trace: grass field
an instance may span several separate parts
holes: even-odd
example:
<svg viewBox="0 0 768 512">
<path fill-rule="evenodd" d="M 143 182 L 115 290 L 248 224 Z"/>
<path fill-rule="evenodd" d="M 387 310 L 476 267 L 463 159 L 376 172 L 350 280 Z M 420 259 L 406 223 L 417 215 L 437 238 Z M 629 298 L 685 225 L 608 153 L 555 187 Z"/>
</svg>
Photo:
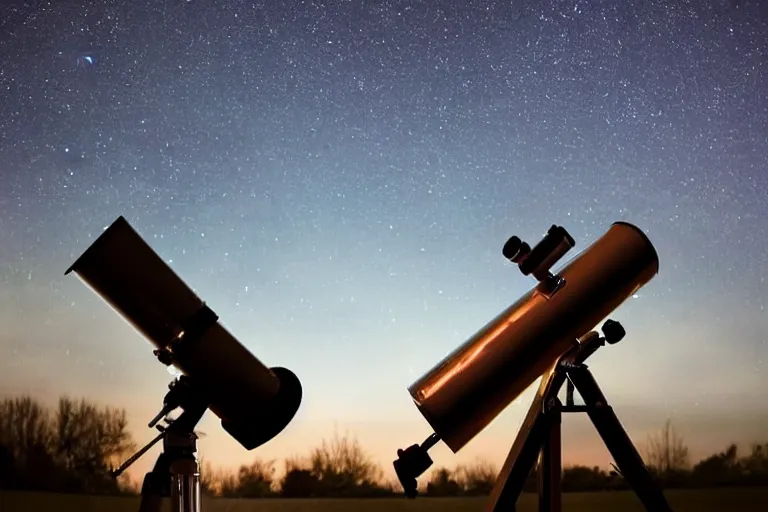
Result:
<svg viewBox="0 0 768 512">
<path fill-rule="evenodd" d="M 486 498 L 420 498 L 416 500 L 391 499 L 355 500 L 351 499 L 299 500 L 237 500 L 223 499 L 205 500 L 203 507 L 203 512 L 430 512 L 479 512 L 484 510 Z M 44 511 L 69 512 L 132 512 L 138 510 L 139 498 L 111 498 L 33 493 L 0 492 L 0 508 L 1 512 Z M 674 512 L 765 512 L 768 508 L 768 488 L 749 488 L 745 489 L 675 490 L 666 493 Z M 631 512 L 644 510 L 633 494 L 625 492 L 587 493 L 565 494 L 563 498 L 563 511 L 568 512 L 605 512 L 612 511 Z M 535 495 L 523 494 L 517 512 L 534 512 L 537 508 Z"/>
</svg>

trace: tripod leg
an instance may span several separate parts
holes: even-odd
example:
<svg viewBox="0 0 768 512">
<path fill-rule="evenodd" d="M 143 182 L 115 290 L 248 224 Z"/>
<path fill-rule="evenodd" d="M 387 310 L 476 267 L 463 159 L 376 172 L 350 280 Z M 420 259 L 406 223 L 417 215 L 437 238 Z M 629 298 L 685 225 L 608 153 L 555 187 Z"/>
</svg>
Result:
<svg viewBox="0 0 768 512">
<path fill-rule="evenodd" d="M 648 511 L 657 512 L 673 512 L 659 486 L 655 482 L 618 418 L 610 406 L 591 373 L 584 365 L 569 369 L 568 376 L 581 395 L 587 407 L 587 412 L 595 427 L 615 461 L 624 478 L 628 481 L 640 500 Z"/>
<path fill-rule="evenodd" d="M 517 501 L 534 466 L 546 434 L 547 419 L 543 413 L 538 413 L 531 424 L 524 425 L 515 441 L 492 492 L 490 502 L 486 510 L 490 512 L 505 512 L 514 511 Z"/>
<path fill-rule="evenodd" d="M 174 462 L 171 466 L 173 489 L 171 495 L 171 512 L 200 512 L 202 505 L 202 501 L 199 470 L 197 462 L 193 457 L 186 457 Z"/>
<path fill-rule="evenodd" d="M 558 392 L 565 380 L 565 374 L 554 367 L 542 377 L 539 388 L 516 438 L 496 481 L 486 508 L 486 512 L 514 512 L 517 501 L 533 468 L 546 436 L 549 424 L 544 409 L 545 400 L 551 396 L 556 397 Z"/>
<path fill-rule="evenodd" d="M 562 508 L 561 490 L 562 462 L 561 449 L 562 445 L 561 436 L 561 428 L 562 414 L 560 409 L 561 403 L 555 398 L 552 405 L 546 413 L 545 437 L 539 459 L 538 478 L 539 512 L 561 512 Z"/>
<path fill-rule="evenodd" d="M 163 498 L 168 496 L 168 482 L 170 478 L 170 474 L 165 475 L 159 472 L 150 472 L 145 475 L 141 492 L 141 499 L 139 507 L 139 512 L 161 512 L 162 508 Z"/>
</svg>

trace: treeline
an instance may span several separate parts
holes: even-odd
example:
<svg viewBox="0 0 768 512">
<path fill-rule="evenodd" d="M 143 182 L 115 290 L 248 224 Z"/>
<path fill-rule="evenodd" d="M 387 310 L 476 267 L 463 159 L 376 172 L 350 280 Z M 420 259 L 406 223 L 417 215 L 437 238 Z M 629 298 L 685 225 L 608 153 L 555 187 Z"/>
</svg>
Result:
<svg viewBox="0 0 768 512">
<path fill-rule="evenodd" d="M 117 462 L 135 448 L 127 429 L 128 424 L 125 411 L 96 405 L 83 400 L 77 401 L 63 396 L 54 410 L 49 410 L 30 397 L 15 398 L 0 401 L 0 489 L 27 490 L 42 490 L 56 492 L 104 494 L 117 494 L 127 492 L 124 483 L 111 477 L 110 472 Z"/>
<path fill-rule="evenodd" d="M 768 486 L 768 443 L 752 445 L 748 453 L 740 454 L 736 445 L 732 444 L 723 451 L 692 464 L 689 457 L 689 449 L 668 420 L 659 433 L 649 437 L 641 450 L 645 462 L 655 479 L 664 489 L 681 488 L 705 488 L 731 486 Z M 498 473 L 492 466 L 482 463 L 469 467 L 460 467 L 455 470 L 440 468 L 432 472 L 430 480 L 426 487 L 426 494 L 434 496 L 452 496 L 485 495 L 490 493 Z M 617 470 L 607 471 L 598 467 L 590 467 L 579 465 L 572 465 L 563 467 L 561 484 L 563 492 L 588 492 L 618 490 L 626 490 L 631 487 Z M 537 476 L 534 470 L 525 483 L 524 491 L 537 492 Z"/>
<path fill-rule="evenodd" d="M 732 444 L 723 451 L 691 464 L 688 448 L 683 439 L 675 430 L 669 420 L 658 434 L 650 437 L 646 445 L 644 460 L 663 487 L 670 488 L 713 487 L 728 486 L 761 486 L 768 485 L 768 443 L 754 443 L 747 454 L 740 454 L 736 444 Z"/>
<path fill-rule="evenodd" d="M 125 476 L 115 481 L 110 472 L 137 448 L 128 431 L 125 411 L 63 397 L 54 408 L 48 409 L 30 397 L 0 400 L 0 489 L 101 494 L 134 494 L 139 492 L 141 482 L 131 482 Z M 204 492 L 213 496 L 236 498 L 352 497 L 382 497 L 400 495 L 402 491 L 397 481 L 387 481 L 381 468 L 366 453 L 356 440 L 338 435 L 310 451 L 307 456 L 289 458 L 281 462 L 257 459 L 236 469 L 216 469 L 207 461 L 201 459 L 201 479 Z M 648 439 L 641 449 L 644 460 L 664 488 L 768 485 L 768 443 L 753 445 L 747 454 L 740 454 L 735 444 L 692 465 L 689 459 L 688 448 L 669 421 L 659 432 Z M 425 476 L 421 491 L 425 496 L 482 496 L 490 493 L 499 471 L 486 461 L 452 468 L 436 467 Z M 628 489 L 628 485 L 617 471 L 606 471 L 598 467 L 566 466 L 563 470 L 562 489 L 566 492 L 616 490 Z M 525 485 L 525 491 L 535 492 L 537 488 L 536 475 L 533 471 Z"/>
</svg>

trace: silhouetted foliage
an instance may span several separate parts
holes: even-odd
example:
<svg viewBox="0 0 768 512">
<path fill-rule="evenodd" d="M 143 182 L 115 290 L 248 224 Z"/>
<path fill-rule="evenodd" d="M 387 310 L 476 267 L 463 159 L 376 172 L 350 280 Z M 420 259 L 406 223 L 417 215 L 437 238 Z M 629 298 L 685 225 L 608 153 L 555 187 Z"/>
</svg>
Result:
<svg viewBox="0 0 768 512">
<path fill-rule="evenodd" d="M 459 484 L 455 479 L 453 473 L 450 469 L 442 467 L 433 471 L 427 486 L 426 494 L 432 496 L 457 496 L 461 494 L 461 488 Z"/>
<path fill-rule="evenodd" d="M 432 471 L 426 490 L 426 496 L 484 496 L 490 494 L 498 476 L 498 470 L 490 463 L 483 461 L 478 461 L 473 464 L 461 465 L 453 470 L 443 467 L 437 468 Z M 535 481 L 533 479 L 531 489 L 535 491 Z"/>
<path fill-rule="evenodd" d="M 246 498 L 260 498 L 270 496 L 274 494 L 272 489 L 275 470 L 274 465 L 274 461 L 265 462 L 260 460 L 256 460 L 250 465 L 244 465 L 240 466 L 237 477 L 238 486 L 237 489 L 237 497 Z"/>
<path fill-rule="evenodd" d="M 203 457 L 201 455 L 198 460 L 200 475 L 201 492 L 205 495 L 211 496 L 216 494 L 218 491 L 216 487 L 217 480 L 217 476 L 212 464 Z"/>
<path fill-rule="evenodd" d="M 315 448 L 310 455 L 311 472 L 317 477 L 321 484 L 323 492 L 328 495 L 354 495 L 359 488 L 373 486 L 381 478 L 381 470 L 369 458 L 356 439 L 352 439 L 335 435 L 331 441 L 323 441 L 320 447 Z"/>
<path fill-rule="evenodd" d="M 713 455 L 701 461 L 693 467 L 693 477 L 696 481 L 708 486 L 715 486 L 728 485 L 740 479 L 741 473 L 739 466 L 738 453 L 737 446 L 732 444 L 724 452 Z"/>
<path fill-rule="evenodd" d="M 288 497 L 326 497 L 330 496 L 357 497 L 383 496 L 391 494 L 391 490 L 381 484 L 383 473 L 364 451 L 357 440 L 349 437 L 339 437 L 337 433 L 332 440 L 322 442 L 321 446 L 313 449 L 307 460 L 295 459 L 286 462 L 286 472 L 281 487 L 282 495 Z"/>
<path fill-rule="evenodd" d="M 321 484 L 319 479 L 311 470 L 305 462 L 298 458 L 294 457 L 285 460 L 285 474 L 281 483 L 281 496 L 288 498 L 308 498 L 322 495 Z"/>
<path fill-rule="evenodd" d="M 134 448 L 127 426 L 125 412 L 106 407 L 102 408 L 83 400 L 77 403 L 65 397 L 60 400 L 58 408 L 52 413 L 30 397 L 25 397 L 0 401 L 0 488 L 24 490 L 36 490 L 117 494 L 124 491 L 124 486 L 109 474 L 116 460 Z"/>
<path fill-rule="evenodd" d="M 139 492 L 140 487 L 127 480 L 115 481 L 109 472 L 135 448 L 127 429 L 128 425 L 124 411 L 63 397 L 52 412 L 27 396 L 0 401 L 0 489 L 111 494 Z M 374 463 L 355 439 L 336 435 L 311 451 L 307 457 L 286 458 L 283 476 L 277 478 L 275 461 L 254 460 L 236 470 L 214 469 L 208 461 L 200 460 L 202 489 L 207 495 L 238 498 L 382 497 L 402 493 L 399 483 L 385 483 L 382 469 Z M 749 453 L 740 456 L 736 444 L 691 466 L 688 448 L 668 420 L 658 434 L 650 437 L 645 452 L 645 461 L 657 480 L 664 488 L 757 485 L 768 485 L 768 443 L 754 444 Z M 498 470 L 486 461 L 451 468 L 437 467 L 427 474 L 425 496 L 481 496 L 491 493 L 498 474 Z M 628 485 L 617 472 L 577 465 L 562 468 L 562 490 L 568 492 L 628 489 Z M 524 492 L 537 492 L 537 473 L 534 467 L 524 483 Z"/>
<path fill-rule="evenodd" d="M 236 497 L 238 493 L 239 481 L 238 483 L 237 475 L 231 472 L 226 472 L 222 471 L 219 477 L 218 495 L 224 497 Z"/>
<path fill-rule="evenodd" d="M 762 444 L 753 444 L 750 454 L 740 461 L 742 480 L 749 485 L 768 485 L 768 443 Z"/>
<path fill-rule="evenodd" d="M 117 491 L 117 484 L 109 473 L 135 448 L 127 431 L 128 425 L 125 412 L 108 407 L 101 409 L 95 405 L 82 400 L 78 403 L 64 396 L 60 401 L 53 423 L 55 440 L 53 454 L 69 475 L 74 475 L 81 486 L 81 491 L 90 492 Z"/>
<path fill-rule="evenodd" d="M 689 451 L 682 438 L 675 429 L 670 420 L 667 420 L 663 428 L 655 435 L 650 436 L 646 446 L 645 461 L 648 467 L 653 469 L 659 476 L 664 477 L 668 476 L 674 473 L 683 472 L 690 468 Z"/>
<path fill-rule="evenodd" d="M 282 496 L 288 498 L 306 498 L 318 496 L 322 495 L 320 482 L 317 477 L 313 475 L 311 471 L 307 469 L 300 469 L 296 468 L 288 471 L 282 480 L 281 491 Z"/>
<path fill-rule="evenodd" d="M 492 490 L 498 475 L 498 470 L 491 464 L 485 461 L 479 461 L 470 465 L 463 465 L 458 467 L 455 472 L 463 494 L 469 496 L 484 496 L 489 494 Z"/>
<path fill-rule="evenodd" d="M 768 444 L 754 444 L 749 454 L 743 457 L 738 457 L 738 449 L 736 445 L 730 445 L 725 451 L 706 458 L 694 466 L 692 473 L 692 480 L 698 485 L 710 487 L 740 485 L 768 485 Z"/>
<path fill-rule="evenodd" d="M 11 449 L 0 441 L 0 489 L 12 489 L 17 488 L 16 479 L 16 469 L 14 457 Z"/>
<path fill-rule="evenodd" d="M 563 492 L 585 491 L 596 491 L 608 488 L 610 477 L 608 473 L 597 467 L 589 467 L 577 465 L 564 467 L 562 473 L 562 488 Z"/>
</svg>

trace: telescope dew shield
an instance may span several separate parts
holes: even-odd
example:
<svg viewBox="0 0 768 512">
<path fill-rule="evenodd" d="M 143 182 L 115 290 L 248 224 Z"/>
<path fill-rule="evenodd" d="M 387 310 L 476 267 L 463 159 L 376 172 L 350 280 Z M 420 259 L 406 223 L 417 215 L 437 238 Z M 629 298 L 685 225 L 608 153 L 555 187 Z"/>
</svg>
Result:
<svg viewBox="0 0 768 512">
<path fill-rule="evenodd" d="M 656 250 L 642 231 L 629 223 L 617 222 L 600 238 L 569 262 L 558 274 L 565 282 L 555 293 L 549 293 L 545 283 L 540 283 L 481 329 L 408 388 L 417 408 L 442 440 L 455 453 L 487 426 L 503 409 L 557 362 L 577 341 L 658 273 L 659 263 Z"/>
<path fill-rule="evenodd" d="M 301 402 L 302 390 L 298 378 L 289 370 L 282 368 L 267 368 L 218 322 L 218 317 L 165 263 L 121 216 L 86 250 L 65 273 L 74 272 L 155 346 L 158 354 L 167 354 L 178 369 L 193 380 L 203 390 L 210 409 L 221 419 L 222 427 L 248 450 L 263 444 L 281 432 L 293 418 Z"/>
</svg>

